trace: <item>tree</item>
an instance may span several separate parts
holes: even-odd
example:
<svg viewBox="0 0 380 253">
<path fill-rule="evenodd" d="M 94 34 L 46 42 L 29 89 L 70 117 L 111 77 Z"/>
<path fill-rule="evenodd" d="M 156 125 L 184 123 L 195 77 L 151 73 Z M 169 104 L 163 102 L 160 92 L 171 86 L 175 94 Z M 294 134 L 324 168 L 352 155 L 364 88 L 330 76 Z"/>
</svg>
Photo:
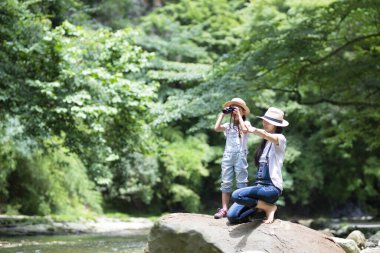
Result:
<svg viewBox="0 0 380 253">
<path fill-rule="evenodd" d="M 121 159 L 131 153 L 145 153 L 154 150 L 155 138 L 149 123 L 155 116 L 149 112 L 157 89 L 157 83 L 147 83 L 141 77 L 143 69 L 151 55 L 134 44 L 132 37 L 133 31 L 127 30 L 112 32 L 106 29 L 92 30 L 74 26 L 67 21 L 53 29 L 49 20 L 30 12 L 30 4 L 9 0 L 1 4 L 2 21 L 1 37 L 4 42 L 0 45 L 1 63 L 0 73 L 1 79 L 1 101 L 0 116 L 3 120 L 7 119 L 16 120 L 22 130 L 20 135 L 33 141 L 38 149 L 65 148 L 78 157 L 85 166 L 89 177 L 105 192 L 111 191 L 112 182 L 123 163 Z M 5 184 L 10 179 L 10 172 L 25 175 L 26 167 L 9 164 L 7 171 L 2 177 Z M 12 152 L 4 151 L 10 161 L 18 162 Z M 153 178 L 147 184 L 152 188 L 157 178 Z M 123 177 L 124 183 L 135 178 Z M 50 140 L 58 138 L 58 143 Z M 15 143 L 8 139 L 6 143 Z M 55 179 L 47 175 L 47 179 Z M 139 190 L 146 189 L 146 185 Z"/>
<path fill-rule="evenodd" d="M 289 129 L 289 148 L 295 151 L 286 167 L 293 187 L 285 190 L 286 197 L 294 202 L 307 204 L 323 202 L 328 205 L 335 206 L 350 200 L 363 204 L 373 205 L 379 195 L 378 175 L 374 172 L 379 166 L 376 156 L 380 149 L 379 133 L 375 131 L 380 119 L 378 111 L 380 98 L 379 87 L 379 76 L 377 76 L 380 35 L 377 28 L 379 24 L 378 17 L 379 7 L 376 1 L 329 1 L 325 3 L 302 2 L 255 1 L 252 6 L 252 18 L 249 38 L 241 43 L 235 52 L 219 63 L 213 71 L 213 79 L 188 92 L 189 96 L 201 96 L 197 103 L 189 101 L 190 109 L 205 101 L 215 101 L 198 114 L 207 113 L 225 100 L 224 94 L 233 94 L 247 98 L 248 104 L 255 107 L 254 111 L 262 111 L 270 105 L 276 105 L 286 110 L 288 119 L 293 123 Z"/>
</svg>

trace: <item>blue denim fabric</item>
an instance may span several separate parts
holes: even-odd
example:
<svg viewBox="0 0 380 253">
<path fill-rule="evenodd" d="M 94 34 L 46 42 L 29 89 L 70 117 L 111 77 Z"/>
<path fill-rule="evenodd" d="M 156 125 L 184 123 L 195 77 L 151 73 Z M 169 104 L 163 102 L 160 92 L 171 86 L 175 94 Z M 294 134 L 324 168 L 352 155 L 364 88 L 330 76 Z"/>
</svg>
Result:
<svg viewBox="0 0 380 253">
<path fill-rule="evenodd" d="M 250 217 L 251 217 L 256 213 L 257 209 L 255 208 L 247 207 L 247 206 L 236 203 L 233 203 L 233 204 L 229 209 L 227 213 L 227 217 L 230 223 L 232 224 L 236 224 L 241 223 L 248 222 Z"/>
<path fill-rule="evenodd" d="M 241 188 L 246 187 L 248 182 L 248 172 L 247 167 L 248 169 L 247 156 L 247 151 L 242 151 L 238 152 L 224 152 L 222 162 L 221 169 L 222 167 L 221 178 L 222 181 L 220 190 L 223 192 L 232 192 L 233 180 L 235 175 L 236 181 L 236 187 Z"/>
<path fill-rule="evenodd" d="M 258 184 L 263 185 L 273 185 L 273 184 L 270 177 L 269 168 L 269 164 L 267 163 L 260 163 L 256 174 L 255 184 L 258 185 Z"/>
<path fill-rule="evenodd" d="M 261 200 L 268 203 L 275 203 L 278 199 L 281 193 L 279 189 L 272 185 L 254 185 L 256 186 L 252 186 L 239 189 L 233 192 L 232 197 L 233 201 L 239 204 L 244 205 L 250 207 L 255 207 L 257 204 L 258 200 Z"/>
<path fill-rule="evenodd" d="M 248 221 L 249 217 L 255 213 L 258 200 L 261 200 L 268 203 L 275 203 L 278 199 L 281 194 L 281 190 L 274 186 L 271 181 L 269 171 L 269 163 L 268 162 L 264 163 L 260 163 L 259 168 L 256 175 L 256 181 L 254 186 L 247 187 L 235 190 L 232 194 L 232 198 L 235 203 L 229 208 L 227 215 L 228 220 L 232 223 L 239 223 Z"/>
</svg>

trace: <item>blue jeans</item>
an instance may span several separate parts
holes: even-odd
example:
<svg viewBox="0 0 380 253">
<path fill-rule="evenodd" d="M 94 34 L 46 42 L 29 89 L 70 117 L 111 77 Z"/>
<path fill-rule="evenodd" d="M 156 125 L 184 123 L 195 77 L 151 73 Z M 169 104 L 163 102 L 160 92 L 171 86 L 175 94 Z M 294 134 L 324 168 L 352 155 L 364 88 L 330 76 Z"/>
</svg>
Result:
<svg viewBox="0 0 380 253">
<path fill-rule="evenodd" d="M 237 224 L 241 223 L 248 222 L 250 217 L 251 217 L 255 214 L 257 210 L 256 208 L 252 208 L 242 205 L 235 203 L 233 203 L 231 207 L 229 209 L 227 213 L 227 217 L 230 223 L 233 224 Z"/>
<path fill-rule="evenodd" d="M 281 191 L 273 185 L 264 185 L 256 184 L 258 185 L 242 188 L 237 190 L 232 193 L 232 198 L 235 203 L 229 208 L 227 215 L 228 220 L 232 223 L 238 223 L 247 222 L 250 216 L 252 216 L 256 211 L 256 206 L 259 200 L 269 203 L 275 203 L 278 199 L 281 194 Z"/>
<path fill-rule="evenodd" d="M 250 207 L 255 207 L 257 204 L 258 200 L 261 200 L 268 203 L 275 203 L 278 199 L 281 193 L 281 191 L 273 185 L 262 185 L 258 184 L 258 185 L 246 187 L 244 188 L 238 189 L 232 193 L 232 197 L 233 201 L 239 204 L 244 205 Z"/>
<path fill-rule="evenodd" d="M 267 154 L 267 161 L 260 163 L 256 174 L 256 178 L 255 185 L 253 186 L 242 188 L 237 190 L 232 193 L 232 198 L 235 203 L 229 208 L 227 215 L 228 220 L 232 223 L 239 223 L 248 221 L 250 216 L 251 216 L 255 213 L 258 200 L 261 200 L 268 203 L 275 203 L 278 199 L 281 194 L 281 190 L 274 186 L 271 180 L 269 170 L 269 159 Z"/>
</svg>

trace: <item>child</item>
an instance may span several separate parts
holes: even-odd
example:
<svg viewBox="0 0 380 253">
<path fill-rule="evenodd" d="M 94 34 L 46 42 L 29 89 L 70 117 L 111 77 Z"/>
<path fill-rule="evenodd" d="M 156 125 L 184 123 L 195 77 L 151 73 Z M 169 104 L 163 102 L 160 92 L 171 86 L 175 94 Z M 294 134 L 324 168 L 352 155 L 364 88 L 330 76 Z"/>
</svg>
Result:
<svg viewBox="0 0 380 253">
<path fill-rule="evenodd" d="M 245 117 L 250 111 L 245 102 L 240 98 L 233 98 L 232 100 L 225 103 L 223 112 L 219 115 L 214 128 L 216 132 L 224 132 L 226 139 L 226 143 L 221 166 L 222 170 L 221 176 L 222 184 L 221 182 L 222 202 L 222 208 L 219 208 L 217 212 L 214 216 L 215 219 L 219 219 L 227 216 L 228 206 L 232 190 L 233 180 L 235 174 L 237 188 L 242 188 L 247 186 L 248 180 L 247 146 L 248 134 L 248 128 L 251 126 L 249 121 L 245 121 Z M 225 115 L 231 113 L 230 122 L 220 125 Z M 230 112 L 226 109 L 233 107 L 233 112 Z"/>
</svg>

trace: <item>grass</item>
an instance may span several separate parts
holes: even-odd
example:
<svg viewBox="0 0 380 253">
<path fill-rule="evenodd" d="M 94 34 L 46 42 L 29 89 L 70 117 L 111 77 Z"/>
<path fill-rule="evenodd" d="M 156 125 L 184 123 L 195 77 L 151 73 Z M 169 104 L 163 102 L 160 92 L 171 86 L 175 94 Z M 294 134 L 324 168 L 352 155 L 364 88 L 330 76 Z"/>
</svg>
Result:
<svg viewBox="0 0 380 253">
<path fill-rule="evenodd" d="M 113 211 L 109 210 L 105 212 L 103 216 L 110 218 L 113 218 L 118 219 L 124 221 L 128 221 L 132 218 L 145 218 L 154 221 L 156 220 L 164 214 L 158 214 L 146 213 L 148 214 L 140 213 L 131 213 L 129 214 L 116 211 Z"/>
</svg>

